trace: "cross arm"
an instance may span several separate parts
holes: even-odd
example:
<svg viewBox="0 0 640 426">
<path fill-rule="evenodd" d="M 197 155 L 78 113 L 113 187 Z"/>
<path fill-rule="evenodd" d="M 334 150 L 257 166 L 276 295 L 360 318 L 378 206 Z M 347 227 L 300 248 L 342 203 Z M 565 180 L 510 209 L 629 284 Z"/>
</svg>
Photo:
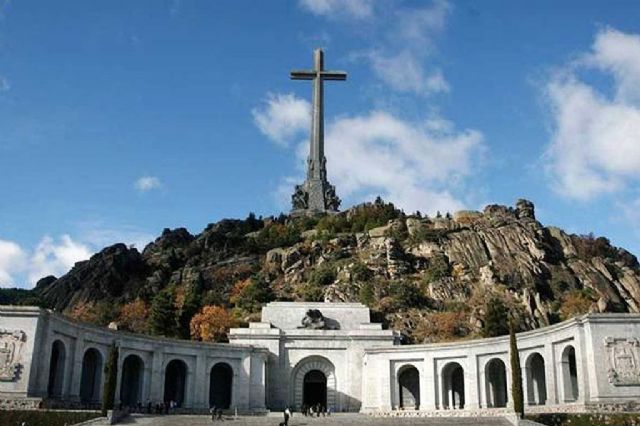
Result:
<svg viewBox="0 0 640 426">
<path fill-rule="evenodd" d="M 321 75 L 324 80 L 346 80 L 347 78 L 347 73 L 343 71 L 321 71 Z"/>
<path fill-rule="evenodd" d="M 316 76 L 316 72 L 311 70 L 295 70 L 290 72 L 290 78 L 294 80 L 313 80 Z"/>
</svg>

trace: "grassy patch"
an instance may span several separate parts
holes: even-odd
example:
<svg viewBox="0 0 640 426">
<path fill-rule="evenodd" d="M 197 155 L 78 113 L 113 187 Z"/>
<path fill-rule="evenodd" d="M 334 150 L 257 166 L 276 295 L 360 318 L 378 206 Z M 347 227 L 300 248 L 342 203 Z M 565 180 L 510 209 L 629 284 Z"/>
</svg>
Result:
<svg viewBox="0 0 640 426">
<path fill-rule="evenodd" d="M 594 413 L 592 414 L 549 414 L 527 415 L 526 418 L 533 421 L 549 426 L 598 426 L 602 425 L 613 426 L 640 426 L 640 414 L 636 413 L 602 414 Z"/>
<path fill-rule="evenodd" d="M 10 410 L 0 410 L 0 425 L 7 426 L 19 426 L 24 422 L 30 426 L 71 425 L 89 420 L 95 418 L 100 417 L 100 413 L 89 411 L 58 411 L 36 410 L 26 410 L 22 411 Z"/>
</svg>

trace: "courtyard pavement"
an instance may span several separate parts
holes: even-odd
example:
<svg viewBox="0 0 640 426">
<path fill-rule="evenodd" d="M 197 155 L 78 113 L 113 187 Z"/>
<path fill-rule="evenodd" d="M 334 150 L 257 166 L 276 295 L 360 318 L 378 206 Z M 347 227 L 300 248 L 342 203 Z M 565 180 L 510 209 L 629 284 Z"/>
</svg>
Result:
<svg viewBox="0 0 640 426">
<path fill-rule="evenodd" d="M 344 425 L 391 426 L 417 425 L 440 426 L 511 426 L 510 422 L 502 418 L 382 418 L 356 414 L 335 414 L 328 417 L 313 418 L 295 414 L 288 424 L 292 426 L 340 426 Z M 229 426 L 256 426 L 269 425 L 278 426 L 283 420 L 282 414 L 271 413 L 267 416 L 240 416 L 236 419 L 232 416 L 225 416 L 224 420 L 212 422 L 210 416 L 200 415 L 166 415 L 162 416 L 152 415 L 133 415 L 119 423 L 124 425 L 155 426 L 200 426 L 221 425 L 225 424 Z"/>
</svg>

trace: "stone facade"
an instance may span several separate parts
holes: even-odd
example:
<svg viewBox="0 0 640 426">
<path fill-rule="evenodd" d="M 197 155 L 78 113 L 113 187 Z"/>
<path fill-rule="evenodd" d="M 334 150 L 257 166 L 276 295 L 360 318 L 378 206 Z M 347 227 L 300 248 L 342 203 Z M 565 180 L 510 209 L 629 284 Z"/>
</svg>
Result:
<svg viewBox="0 0 640 426">
<path fill-rule="evenodd" d="M 110 345 L 115 342 L 119 346 L 118 377 L 116 404 L 131 405 L 174 400 L 186 411 L 204 411 L 213 405 L 243 412 L 261 412 L 318 403 L 334 411 L 358 411 L 376 415 L 429 416 L 501 415 L 511 411 L 511 379 L 508 337 L 439 344 L 401 346 L 396 333 L 370 321 L 368 308 L 359 304 L 273 302 L 263 308 L 261 321 L 231 331 L 229 344 L 216 344 L 143 336 L 73 322 L 56 313 L 36 308 L 0 306 L 0 406 L 34 408 L 38 406 L 96 406 L 101 399 L 104 365 Z M 591 314 L 518 335 L 525 401 L 528 412 L 568 412 L 637 410 L 640 405 L 640 314 Z"/>
</svg>

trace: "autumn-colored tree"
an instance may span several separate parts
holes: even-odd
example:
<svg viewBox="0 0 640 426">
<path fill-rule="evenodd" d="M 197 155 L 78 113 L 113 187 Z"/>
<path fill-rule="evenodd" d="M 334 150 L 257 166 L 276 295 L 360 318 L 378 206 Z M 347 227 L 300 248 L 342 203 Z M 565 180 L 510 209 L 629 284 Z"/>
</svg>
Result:
<svg viewBox="0 0 640 426">
<path fill-rule="evenodd" d="M 190 330 L 192 339 L 196 340 L 222 342 L 228 341 L 227 333 L 230 328 L 236 326 L 236 322 L 228 310 L 222 307 L 210 305 L 202 308 L 200 312 L 193 316 L 190 325 Z"/>
<path fill-rule="evenodd" d="M 266 281 L 260 274 L 253 275 L 253 277 L 238 281 L 231 290 L 230 300 L 235 306 L 248 312 L 257 312 L 265 304 L 275 299 L 274 295 L 269 285 Z"/>
<path fill-rule="evenodd" d="M 94 324 L 97 324 L 98 320 L 97 310 L 95 308 L 95 304 L 92 302 L 83 301 L 76 304 L 66 315 L 70 318 L 77 321 Z"/>
<path fill-rule="evenodd" d="M 590 311 L 593 301 L 586 295 L 584 291 L 571 291 L 563 299 L 559 312 L 560 318 L 564 320 L 587 313 Z"/>
<path fill-rule="evenodd" d="M 459 339 L 468 335 L 469 331 L 467 319 L 463 312 L 435 312 L 424 315 L 417 324 L 413 333 L 413 337 L 416 343 L 427 343 L 447 341 Z"/>
<path fill-rule="evenodd" d="M 145 302 L 142 299 L 138 298 L 135 300 L 125 304 L 121 307 L 118 319 L 119 325 L 125 329 L 137 333 L 145 333 L 148 329 L 147 325 L 149 314 L 149 308 Z"/>
</svg>

